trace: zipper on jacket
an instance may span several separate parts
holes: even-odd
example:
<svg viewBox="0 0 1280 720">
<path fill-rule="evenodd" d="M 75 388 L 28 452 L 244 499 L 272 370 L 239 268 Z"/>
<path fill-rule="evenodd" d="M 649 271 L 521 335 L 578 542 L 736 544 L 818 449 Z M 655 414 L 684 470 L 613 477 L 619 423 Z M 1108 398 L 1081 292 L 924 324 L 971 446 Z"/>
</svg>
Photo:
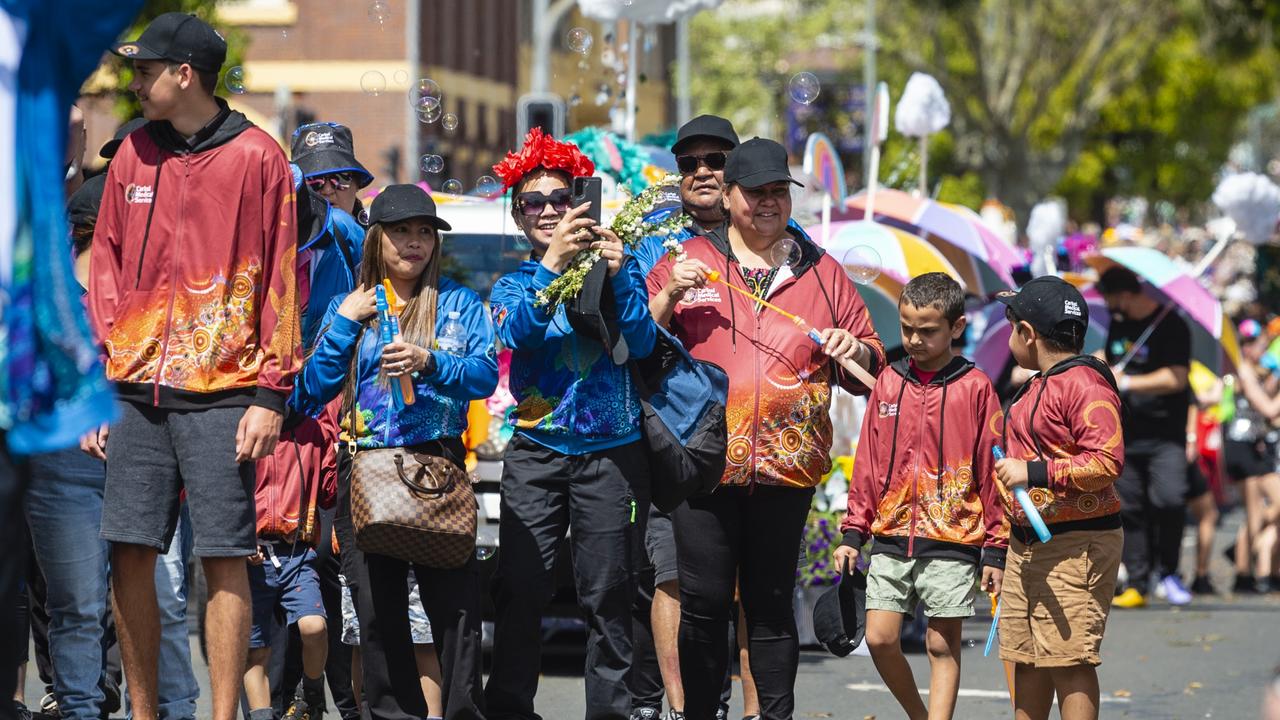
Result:
<svg viewBox="0 0 1280 720">
<path fill-rule="evenodd" d="M 190 172 L 189 154 L 184 154 L 182 158 L 183 162 L 183 176 L 179 199 L 177 229 L 170 255 L 170 291 L 167 305 L 163 340 L 154 380 L 153 405 L 159 407 L 161 382 L 167 354 L 173 318 L 173 313 L 179 277 L 177 263 L 182 254 L 180 250 L 184 224 L 185 193 L 187 188 Z M 159 198 L 153 193 L 153 208 Z M 142 266 L 140 261 L 139 272 Z"/>
<path fill-rule="evenodd" d="M 908 557 L 914 557 L 914 541 L 916 537 L 917 517 L 919 510 L 919 482 L 921 470 L 921 456 L 924 448 L 923 441 L 925 422 L 921 421 L 917 425 L 917 441 L 915 447 L 919 449 L 915 457 L 913 472 L 911 508 L 911 517 L 909 526 L 908 545 Z M 925 411 L 924 417 L 928 416 L 927 404 L 928 400 L 928 387 L 921 385 L 922 403 Z M 904 378 L 904 382 L 910 382 L 908 378 Z M 901 405 L 897 411 L 902 412 Z"/>
</svg>

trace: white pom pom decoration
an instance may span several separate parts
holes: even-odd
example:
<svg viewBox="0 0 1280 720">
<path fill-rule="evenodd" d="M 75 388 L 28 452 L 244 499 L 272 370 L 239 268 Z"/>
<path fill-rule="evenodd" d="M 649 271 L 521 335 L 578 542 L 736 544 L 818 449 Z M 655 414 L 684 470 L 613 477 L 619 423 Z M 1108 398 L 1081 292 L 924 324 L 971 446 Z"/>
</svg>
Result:
<svg viewBox="0 0 1280 720">
<path fill-rule="evenodd" d="M 898 104 L 895 116 L 895 129 L 904 135 L 914 137 L 924 137 L 941 130 L 949 124 L 951 114 L 950 107 L 943 90 L 935 78 L 927 74 L 916 72 L 910 76 Z"/>
<path fill-rule="evenodd" d="M 1212 197 L 1213 202 L 1229 217 L 1234 221 L 1239 232 L 1252 244 L 1260 245 L 1269 241 L 1273 235 L 1277 221 L 1280 217 L 1280 188 L 1265 176 L 1254 173 L 1242 173 L 1229 176 L 1220 183 Z"/>
<path fill-rule="evenodd" d="M 1037 276 L 1055 273 L 1056 267 L 1054 260 L 1055 247 L 1058 240 L 1064 233 L 1066 225 L 1066 215 L 1064 206 L 1060 202 L 1049 200 L 1038 203 L 1031 211 L 1026 231 L 1032 256 L 1032 273 Z"/>
</svg>

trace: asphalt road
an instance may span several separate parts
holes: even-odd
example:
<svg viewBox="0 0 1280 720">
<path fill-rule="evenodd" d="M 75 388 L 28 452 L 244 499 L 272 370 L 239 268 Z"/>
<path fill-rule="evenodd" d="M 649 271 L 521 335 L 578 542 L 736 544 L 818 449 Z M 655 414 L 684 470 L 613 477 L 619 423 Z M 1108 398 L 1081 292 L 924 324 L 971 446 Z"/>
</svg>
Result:
<svg viewBox="0 0 1280 720">
<path fill-rule="evenodd" d="M 1113 611 L 1105 639 L 1100 673 L 1103 692 L 1103 717 L 1166 719 L 1215 718 L 1238 720 L 1258 717 L 1263 688 L 1274 677 L 1280 654 L 1280 596 L 1198 598 L 1192 606 L 1179 609 L 1155 602 L 1145 610 Z M 804 650 L 797 685 L 797 718 L 899 718 L 902 713 L 879 679 L 870 658 L 854 656 L 840 660 L 818 650 Z M 960 697 L 956 719 L 1011 717 L 1002 664 L 981 654 L 990 618 L 981 607 L 981 614 L 965 625 L 965 638 L 973 645 L 964 651 Z M 538 699 L 538 712 L 547 720 L 565 720 L 583 716 L 583 687 L 580 654 L 559 654 L 547 660 Z M 919 685 L 927 688 L 928 660 L 922 653 L 909 656 Z M 1219 588 L 1229 587 L 1230 570 L 1216 551 L 1214 575 Z M 1229 516 L 1217 538 L 1220 547 L 1232 536 L 1239 518 Z M 42 694 L 30 677 L 26 689 L 33 705 Z M 735 695 L 731 718 L 741 718 L 740 696 Z M 196 668 L 203 686 L 208 682 L 204 666 Z M 208 704 L 201 702 L 200 718 L 208 718 Z M 193 658 L 200 658 L 193 635 Z"/>
</svg>

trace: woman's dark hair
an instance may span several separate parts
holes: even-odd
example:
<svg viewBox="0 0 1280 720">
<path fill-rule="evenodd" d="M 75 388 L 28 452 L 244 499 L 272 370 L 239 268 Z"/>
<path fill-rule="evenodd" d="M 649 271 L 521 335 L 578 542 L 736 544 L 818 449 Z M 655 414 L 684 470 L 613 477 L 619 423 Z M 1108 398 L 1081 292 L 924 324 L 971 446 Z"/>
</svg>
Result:
<svg viewBox="0 0 1280 720">
<path fill-rule="evenodd" d="M 1096 286 L 1098 292 L 1104 295 L 1111 295 L 1119 293 L 1142 293 L 1141 282 L 1136 274 L 1127 268 L 1117 266 L 1109 269 L 1101 275 Z"/>
<path fill-rule="evenodd" d="M 898 305 L 907 304 L 919 308 L 930 307 L 941 312 L 950 324 L 954 325 L 964 314 L 964 293 L 962 287 L 952 278 L 943 272 L 931 272 L 912 278 L 903 289 Z"/>
<path fill-rule="evenodd" d="M 95 229 L 95 224 L 90 223 L 88 224 L 77 224 L 73 226 L 71 233 L 73 245 L 73 257 L 78 257 L 88 250 L 91 246 Z"/>
</svg>

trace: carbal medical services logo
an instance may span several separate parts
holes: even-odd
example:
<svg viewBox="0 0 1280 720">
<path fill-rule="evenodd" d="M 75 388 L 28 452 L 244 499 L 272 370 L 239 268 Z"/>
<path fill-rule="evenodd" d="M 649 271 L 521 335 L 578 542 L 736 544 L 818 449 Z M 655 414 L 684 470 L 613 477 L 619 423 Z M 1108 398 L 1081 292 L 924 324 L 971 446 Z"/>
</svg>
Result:
<svg viewBox="0 0 1280 720">
<path fill-rule="evenodd" d="M 149 185 L 138 185 L 130 183 L 125 189 L 125 201 L 132 204 L 151 204 L 153 201 L 153 187 Z"/>
<path fill-rule="evenodd" d="M 304 138 L 304 144 L 309 147 L 314 147 L 323 144 L 332 144 L 334 140 L 332 132 L 310 131 Z"/>
<path fill-rule="evenodd" d="M 121 45 L 117 50 L 120 55 L 127 57 L 131 57 L 137 54 L 139 50 L 139 46 L 131 43 L 129 44 Z"/>
</svg>

